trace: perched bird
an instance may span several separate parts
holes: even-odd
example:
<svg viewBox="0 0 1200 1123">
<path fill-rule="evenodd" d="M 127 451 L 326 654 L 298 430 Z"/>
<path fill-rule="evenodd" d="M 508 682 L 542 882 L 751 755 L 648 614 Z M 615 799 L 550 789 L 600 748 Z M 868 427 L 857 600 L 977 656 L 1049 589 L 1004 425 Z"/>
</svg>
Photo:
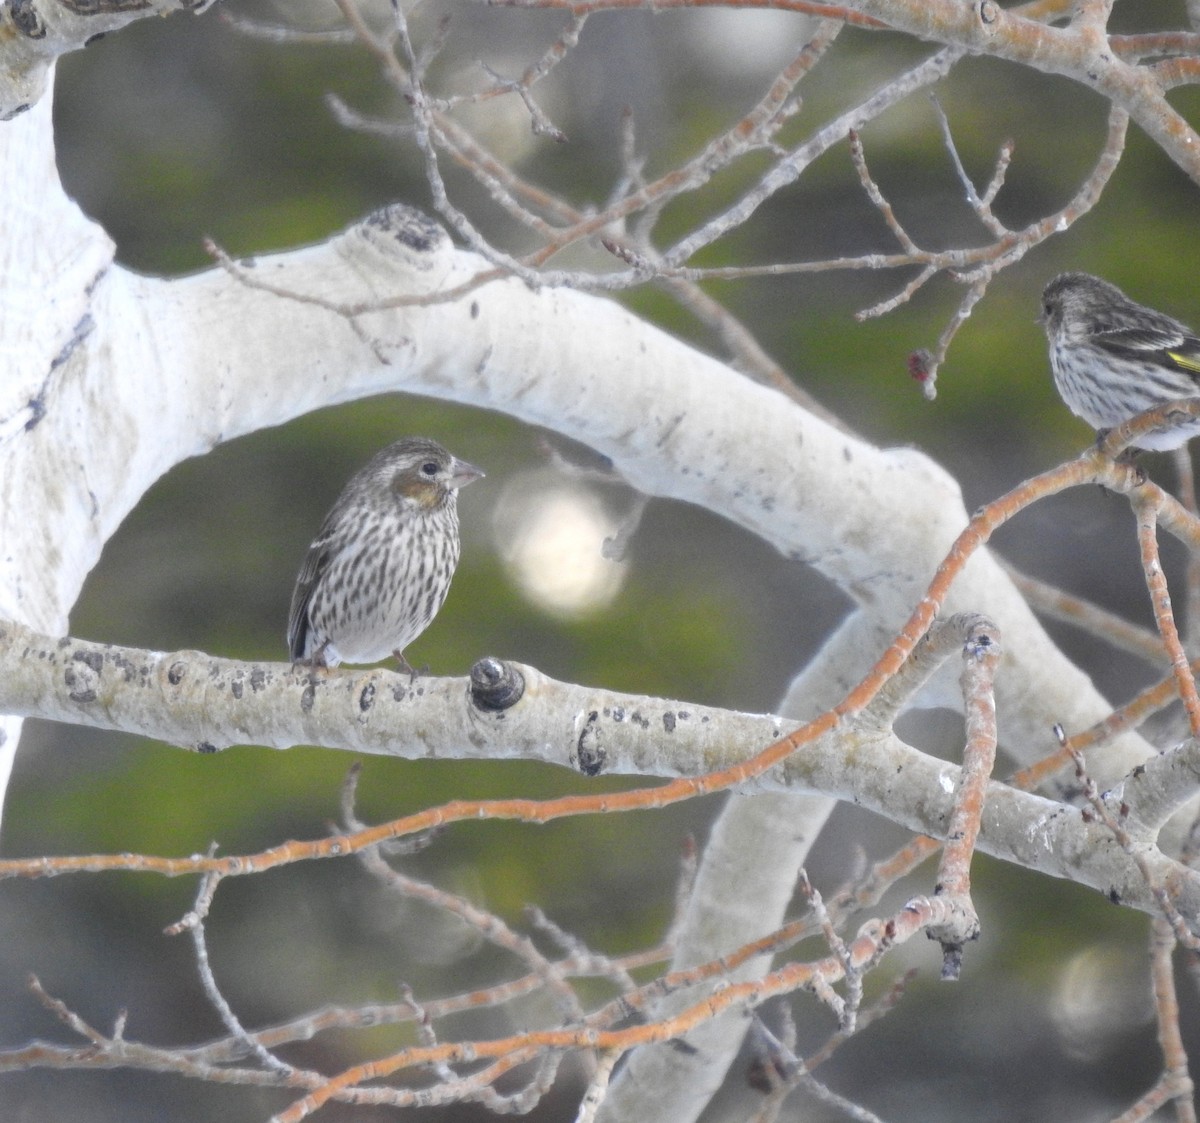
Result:
<svg viewBox="0 0 1200 1123">
<path fill-rule="evenodd" d="M 1200 394 L 1200 340 L 1188 327 L 1169 316 L 1131 301 L 1114 285 L 1085 273 L 1065 273 L 1053 279 L 1043 291 L 1041 320 L 1048 336 L 1050 361 L 1057 389 L 1070 410 L 1100 431 L 1107 430 L 1152 407 Z M 1200 432 L 1200 418 L 1163 430 L 1147 433 L 1136 442 L 1138 448 L 1162 451 L 1178 448 Z"/>
<path fill-rule="evenodd" d="M 445 600 L 460 555 L 457 490 L 484 475 L 483 471 L 455 457 L 433 440 L 409 437 L 395 442 L 378 453 L 349 481 L 333 505 L 302 563 L 291 602 L 287 640 L 292 661 L 331 668 L 342 662 L 372 663 L 393 654 L 412 677 L 416 675 L 403 652 L 429 625 Z"/>
</svg>

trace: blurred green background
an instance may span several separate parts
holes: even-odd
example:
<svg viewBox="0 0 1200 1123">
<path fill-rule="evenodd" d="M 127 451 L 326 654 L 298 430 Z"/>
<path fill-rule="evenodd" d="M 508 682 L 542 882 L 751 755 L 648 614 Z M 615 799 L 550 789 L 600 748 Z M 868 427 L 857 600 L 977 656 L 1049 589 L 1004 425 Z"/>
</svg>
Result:
<svg viewBox="0 0 1200 1123">
<path fill-rule="evenodd" d="M 328 409 L 179 465 L 148 494 L 109 545 L 72 617 L 73 633 L 105 641 L 280 660 L 290 589 L 303 552 L 343 481 L 380 446 L 404 433 L 430 434 L 489 473 L 462 496 L 464 556 L 445 610 L 408 653 L 435 674 L 461 674 L 484 653 L 520 658 L 559 678 L 749 710 L 773 710 L 790 679 L 845 612 L 847 601 L 821 578 L 720 519 L 684 505 L 651 501 L 611 598 L 567 615 L 530 595 L 504 554 L 514 534 L 513 482 L 552 480 L 542 434 L 501 416 L 398 394 Z M 366 114 L 396 114 L 397 99 L 354 45 L 272 44 L 231 29 L 222 13 L 327 27 L 330 4 L 226 3 L 201 17 L 143 21 L 61 61 L 55 95 L 59 161 L 66 187 L 116 241 L 119 261 L 136 270 L 171 276 L 207 267 L 205 235 L 238 256 L 318 241 L 393 199 L 429 206 L 412 141 L 353 133 L 335 122 L 325 100 L 331 92 Z M 895 290 L 908 275 L 843 273 L 711 285 L 804 388 L 874 442 L 922 448 L 960 480 L 969 509 L 1081 449 L 1092 436 L 1056 399 L 1036 318 L 1041 285 L 1066 267 L 1100 273 L 1143 301 L 1200 325 L 1196 283 L 1198 190 L 1133 128 L 1124 160 L 1096 211 L 999 277 L 955 341 L 930 404 L 905 372 L 909 352 L 935 343 L 960 294 L 940 278 L 891 315 L 859 325 L 852 314 Z M 823 1076 L 892 1121 L 1092 1119 L 1137 1096 L 1158 1070 L 1145 986 L 1145 922 L 1082 890 L 981 859 L 978 872 L 985 935 L 956 987 L 937 986 L 935 948 L 913 947 L 895 958 L 923 969 L 901 1009 L 842 1050 Z M 247 851 L 326 831 L 349 760 L 344 753 L 243 748 L 204 758 L 152 743 L 29 722 L 4 816 L 6 855 L 124 850 L 169 854 Z M 602 204 L 617 175 L 621 113 L 632 106 L 649 176 L 669 168 L 746 110 L 806 35 L 802 16 L 714 11 L 596 16 L 541 96 L 569 144 L 531 137 L 522 111 L 479 121 L 491 144 L 579 206 Z M 210 933 L 216 974 L 245 1024 L 256 1027 L 328 1003 L 394 1000 L 403 981 L 431 997 L 519 973 L 519 966 L 418 906 L 381 899 L 356 865 L 327 863 L 222 886 Z M 0 886 L 0 1044 L 65 1035 L 23 990 L 28 971 L 102 1028 L 127 1006 L 129 1037 L 183 1044 L 220 1033 L 197 985 L 188 943 L 159 934 L 189 907 L 195 885 L 113 875 Z M 644 946 L 663 932 L 684 838 L 704 835 L 720 803 L 710 799 L 648 816 L 570 821 L 543 828 L 478 824 L 452 829 L 404 866 L 519 922 L 528 903 L 606 953 Z M 1007 137 L 1016 150 L 996 212 L 1016 228 L 1064 205 L 1104 143 L 1106 104 L 1067 82 L 989 60 L 965 60 L 937 91 L 969 172 L 982 184 Z M 1093 488 L 1041 504 L 999 535 L 998 549 L 1024 569 L 1149 624 L 1128 505 Z M 705 251 L 705 265 L 781 261 L 895 249 L 841 144 L 737 233 Z M 0 1120 L 260 1120 L 285 1102 L 278 1094 L 192 1085 L 140 1073 L 5 1076 Z M 914 239 L 930 248 L 980 244 L 986 237 L 963 200 L 927 95 L 917 94 L 861 133 L 873 173 Z M 374 821 L 456 797 L 594 790 L 596 784 L 545 766 L 366 761 L 359 814 Z M 451 11 L 450 42 L 436 80 L 479 86 L 478 60 L 515 75 L 536 58 L 562 26 L 556 15 L 432 2 L 413 12 L 420 36 Z M 783 134 L 795 140 L 929 50 L 920 43 L 848 30 L 805 84 L 805 109 Z M 824 891 L 904 836 L 858 812 L 840 808 L 810 870 Z M 1051 631 L 1117 703 L 1156 677 L 1143 665 L 1054 625 Z M 662 229 L 671 237 L 743 190 L 761 163 L 719 176 L 708 193 L 667 208 Z M 658 291 L 646 288 L 624 298 L 642 315 L 718 354 L 717 342 Z M 526 244 L 457 170 L 447 169 L 451 190 L 475 220 L 513 251 Z M 1116 30 L 1182 26 L 1182 2 L 1117 5 Z M 360 1056 L 353 1041 L 335 1037 L 292 1056 L 330 1069 Z M 910 721 L 912 738 L 936 752 L 955 752 L 955 720 Z M 534 1119 L 570 1119 L 579 1073 L 569 1070 Z M 833 1030 L 828 1014 L 798 1000 L 802 1048 Z M 494 1016 L 473 1032 L 496 1032 L 547 1013 L 536 1005 Z M 634 500 L 615 485 L 592 496 L 617 521 Z M 380 1109 L 331 1107 L 328 1119 L 396 1118 Z M 483 1119 L 479 1108 L 426 1113 L 433 1119 Z M 1155 479 L 1172 481 L 1168 459 L 1144 459 Z M 1196 121 L 1196 94 L 1180 90 L 1174 104 Z M 1181 554 L 1164 544 L 1173 578 Z M 928 888 L 928 873 L 896 896 Z M 386 1030 L 372 1044 L 407 1038 Z"/>
</svg>

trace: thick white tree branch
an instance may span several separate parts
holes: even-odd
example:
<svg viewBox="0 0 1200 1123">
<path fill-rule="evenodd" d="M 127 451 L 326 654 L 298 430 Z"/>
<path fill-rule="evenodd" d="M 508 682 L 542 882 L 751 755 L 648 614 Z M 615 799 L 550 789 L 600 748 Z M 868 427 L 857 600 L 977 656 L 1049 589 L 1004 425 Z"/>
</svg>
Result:
<svg viewBox="0 0 1200 1123">
<path fill-rule="evenodd" d="M 103 230 L 88 220 L 62 190 L 55 163 L 51 108 L 48 97 L 20 119 L 0 127 L 0 192 L 10 207 L 4 238 L 0 239 L 0 343 L 6 370 L 0 381 L 0 584 L 0 613 L 55 632 L 65 629 L 66 614 L 103 542 L 85 534 L 92 551 L 63 549 L 79 525 L 87 522 L 94 505 L 65 483 L 79 471 L 80 447 L 74 440 L 58 447 L 31 441 L 80 344 L 94 328 L 91 294 L 94 284 L 112 262 L 114 246 Z M 0 717 L 0 792 L 6 789 L 22 723 L 14 717 Z M 61 475 L 65 462 L 74 465 L 71 473 Z"/>
<path fill-rule="evenodd" d="M 239 742 L 282 748 L 306 744 L 415 759 L 510 758 L 541 760 L 592 775 L 603 773 L 674 777 L 699 775 L 741 764 L 791 730 L 786 720 L 557 682 L 528 667 L 486 659 L 476 666 L 471 679 L 410 679 L 389 670 L 339 671 L 319 675 L 284 664 L 247 664 L 192 652 L 162 653 L 39 636 L 18 624 L 0 624 L 0 707 L 10 712 L 132 732 L 208 751 Z M 817 794 L 853 802 L 925 835 L 945 836 L 960 769 L 904 744 L 870 708 L 796 750 L 780 765 L 743 785 L 740 790 Z M 989 853 L 1041 872 L 1082 882 L 1137 908 L 1155 909 L 1147 883 L 1102 824 L 1081 816 L 1077 809 L 993 783 L 989 793 L 979 845 Z M 1200 876 L 1157 853 L 1149 837 L 1144 841 L 1159 884 L 1169 880 L 1185 917 L 1200 918 Z M 1194 773 L 1181 779 L 1193 788 Z"/>
<path fill-rule="evenodd" d="M 259 259 L 247 272 L 264 284 L 343 305 L 392 300 L 400 306 L 347 319 L 322 307 L 251 288 L 220 270 L 175 282 L 154 281 L 114 268 L 103 275 L 92 292 L 94 329 L 77 348 L 81 377 L 50 379 L 44 419 L 20 440 L 24 464 L 15 478 L 28 478 L 54 449 L 87 447 L 88 460 L 61 466 L 54 485 L 75 489 L 53 600 L 61 607 L 91 565 L 103 541 L 145 488 L 173 463 L 226 439 L 333 402 L 396 388 L 496 408 L 567 434 L 611 456 L 626 479 L 647 493 L 695 502 L 723 514 L 823 572 L 889 627 L 905 619 L 947 546 L 966 521 L 956 484 L 929 459 L 910 449 L 883 451 L 848 436 L 604 300 L 563 290 L 534 291 L 514 280 L 492 282 L 452 300 L 430 301 L 431 295 L 464 286 L 482 269 L 480 258 L 454 250 L 438 227 L 405 208 L 392 208 L 321 246 Z M 985 554 L 970 562 L 947 607 L 988 612 L 1011 638 L 999 703 L 1006 743 L 1031 758 L 1050 748 L 1053 722 L 1077 729 L 1108 710 L 1082 674 L 1057 652 L 1001 569 Z M 1100 777 L 1116 778 L 1147 750 L 1128 735 L 1093 766 Z"/>
<path fill-rule="evenodd" d="M 100 36 L 117 30 L 137 19 L 166 14 L 181 10 L 203 11 L 213 0 L 10 0 L 0 6 L 0 121 L 6 121 L 28 110 L 47 93 L 56 58 L 82 48 Z"/>
</svg>

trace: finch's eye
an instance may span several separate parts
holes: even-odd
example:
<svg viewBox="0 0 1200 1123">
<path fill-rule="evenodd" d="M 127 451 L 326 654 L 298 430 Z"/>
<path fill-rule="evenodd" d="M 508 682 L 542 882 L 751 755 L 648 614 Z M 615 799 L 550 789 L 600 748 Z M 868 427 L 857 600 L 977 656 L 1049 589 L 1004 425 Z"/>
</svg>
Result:
<svg viewBox="0 0 1200 1123">
<path fill-rule="evenodd" d="M 423 475 L 431 478 L 437 475 L 439 468 L 438 462 L 433 461 L 426 461 L 421 466 L 420 470 Z"/>
</svg>

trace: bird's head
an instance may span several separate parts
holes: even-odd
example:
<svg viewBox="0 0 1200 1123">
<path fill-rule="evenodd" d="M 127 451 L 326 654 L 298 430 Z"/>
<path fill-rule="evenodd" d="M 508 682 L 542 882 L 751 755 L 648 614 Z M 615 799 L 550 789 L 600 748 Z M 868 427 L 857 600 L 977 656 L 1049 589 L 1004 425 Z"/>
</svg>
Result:
<svg viewBox="0 0 1200 1123">
<path fill-rule="evenodd" d="M 423 438 L 406 438 L 393 444 L 379 454 L 380 470 L 375 476 L 395 494 L 427 511 L 447 502 L 458 489 L 484 476 L 483 471 L 473 465 L 454 456 L 437 442 Z"/>
</svg>

